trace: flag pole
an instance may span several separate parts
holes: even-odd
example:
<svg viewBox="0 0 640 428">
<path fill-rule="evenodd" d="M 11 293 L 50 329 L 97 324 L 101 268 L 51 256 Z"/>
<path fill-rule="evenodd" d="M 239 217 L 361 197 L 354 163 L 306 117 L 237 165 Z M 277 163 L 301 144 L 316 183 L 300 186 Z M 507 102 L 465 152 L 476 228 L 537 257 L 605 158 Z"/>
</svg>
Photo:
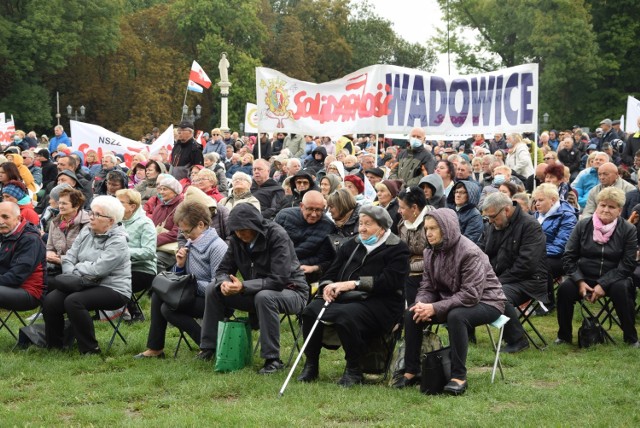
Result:
<svg viewBox="0 0 640 428">
<path fill-rule="evenodd" d="M 183 121 L 184 117 L 184 105 L 186 105 L 186 100 L 188 92 L 189 85 L 188 83 L 186 90 L 185 89 L 185 94 L 183 102 L 183 104 L 180 108 L 181 112 L 181 121 Z"/>
</svg>

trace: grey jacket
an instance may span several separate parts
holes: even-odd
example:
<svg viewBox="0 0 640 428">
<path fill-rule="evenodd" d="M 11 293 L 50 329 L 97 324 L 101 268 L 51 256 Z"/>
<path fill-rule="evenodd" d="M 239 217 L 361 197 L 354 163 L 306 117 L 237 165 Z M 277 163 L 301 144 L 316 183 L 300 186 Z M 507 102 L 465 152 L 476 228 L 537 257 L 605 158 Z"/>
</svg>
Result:
<svg viewBox="0 0 640 428">
<path fill-rule="evenodd" d="M 101 286 L 110 288 L 128 298 L 131 298 L 131 265 L 129 248 L 127 242 L 127 234 L 123 226 L 118 224 L 102 235 L 97 235 L 88 227 L 84 227 L 65 256 L 61 256 L 63 273 L 89 277 L 93 280 L 99 280 Z"/>
</svg>

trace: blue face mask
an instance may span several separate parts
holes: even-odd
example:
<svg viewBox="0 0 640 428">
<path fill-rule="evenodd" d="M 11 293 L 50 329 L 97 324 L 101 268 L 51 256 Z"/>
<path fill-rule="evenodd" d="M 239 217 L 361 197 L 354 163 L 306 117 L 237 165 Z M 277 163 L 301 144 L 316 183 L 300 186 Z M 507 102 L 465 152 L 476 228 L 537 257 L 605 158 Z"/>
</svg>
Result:
<svg viewBox="0 0 640 428">
<path fill-rule="evenodd" d="M 423 142 L 418 138 L 411 138 L 410 140 L 410 144 L 412 148 L 418 148 L 422 146 L 423 146 Z"/>
<path fill-rule="evenodd" d="M 505 182 L 505 177 L 503 174 L 499 174 L 495 176 L 494 177 L 493 183 L 499 185 Z"/>
<path fill-rule="evenodd" d="M 13 138 L 14 142 L 19 143 L 22 141 L 22 140 L 23 139 L 18 136 L 14 136 Z"/>
<path fill-rule="evenodd" d="M 506 146 L 508 148 L 512 148 L 513 146 L 513 144 L 511 143 L 507 143 Z"/>
<path fill-rule="evenodd" d="M 378 238 L 376 235 L 373 235 L 367 239 L 363 239 L 362 235 L 359 235 L 359 237 L 362 243 L 365 245 L 369 246 L 377 244 Z"/>
</svg>

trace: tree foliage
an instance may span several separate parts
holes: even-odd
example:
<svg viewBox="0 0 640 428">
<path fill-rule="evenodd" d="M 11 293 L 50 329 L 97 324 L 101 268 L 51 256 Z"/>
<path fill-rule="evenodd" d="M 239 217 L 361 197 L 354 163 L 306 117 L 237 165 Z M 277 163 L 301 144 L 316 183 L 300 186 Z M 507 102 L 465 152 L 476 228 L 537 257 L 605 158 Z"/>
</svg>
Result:
<svg viewBox="0 0 640 428">
<path fill-rule="evenodd" d="M 551 125 L 564 126 L 593 117 L 594 107 L 590 102 L 601 74 L 601 60 L 589 9 L 583 0 L 529 0 L 525 2 L 517 0 L 438 0 L 441 8 L 447 14 L 447 6 L 451 27 L 449 45 L 451 50 L 456 56 L 456 64 L 463 72 L 486 71 L 533 62 L 539 64 L 540 91 L 539 96 L 539 112 L 549 112 Z M 441 51 L 446 52 L 447 46 L 446 34 L 442 31 L 436 39 Z M 471 30 L 474 34 L 468 38 L 464 36 L 464 30 Z"/>
<path fill-rule="evenodd" d="M 162 128 L 179 121 L 191 62 L 196 59 L 215 84 L 202 94 L 187 93 L 187 103 L 192 110 L 197 103 L 202 106 L 203 117 L 196 122 L 196 128 L 205 129 L 220 125 L 220 93 L 216 83 L 219 79 L 217 67 L 222 53 L 226 51 L 230 64 L 229 126 L 236 130 L 243 117 L 246 103 L 255 101 L 255 67 L 262 66 L 273 68 L 298 79 L 320 83 L 341 77 L 360 68 L 379 63 L 429 70 L 435 62 L 435 53 L 430 47 L 405 41 L 394 32 L 389 21 L 376 15 L 367 1 L 339 0 L 0 0 L 0 110 L 15 115 L 19 127 L 47 132 L 54 122 L 55 94 L 59 92 L 64 124 L 68 124 L 65 105 L 86 106 L 87 120 L 136 139 L 155 125 Z"/>
</svg>

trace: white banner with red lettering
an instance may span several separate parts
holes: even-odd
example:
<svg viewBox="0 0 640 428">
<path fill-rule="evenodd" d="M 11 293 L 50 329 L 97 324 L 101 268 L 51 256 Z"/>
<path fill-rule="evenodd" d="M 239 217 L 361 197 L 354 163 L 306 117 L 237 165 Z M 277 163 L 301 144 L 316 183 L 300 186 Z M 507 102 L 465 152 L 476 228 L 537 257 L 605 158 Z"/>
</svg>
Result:
<svg viewBox="0 0 640 428">
<path fill-rule="evenodd" d="M 533 132 L 537 130 L 538 104 L 538 64 L 527 64 L 491 72 L 462 76 L 440 76 L 418 70 L 388 65 L 376 65 L 364 68 L 334 81 L 318 84 L 293 79 L 275 70 L 261 67 L 256 68 L 256 82 L 258 127 L 262 133 L 278 131 L 302 134 L 325 135 L 364 133 L 409 133 L 413 127 L 423 127 L 428 134 L 450 135 L 507 132 Z"/>
<path fill-rule="evenodd" d="M 161 147 L 165 147 L 170 153 L 174 143 L 173 134 L 173 125 L 171 125 L 150 145 L 129 139 L 97 125 L 71 120 L 71 136 L 74 148 L 81 151 L 86 154 L 88 150 L 92 149 L 96 151 L 101 160 L 103 153 L 110 152 L 124 155 L 126 164 L 130 164 L 129 158 L 137 153 L 144 152 L 148 156 L 158 152 Z"/>
<path fill-rule="evenodd" d="M 6 118 L 5 117 L 5 112 L 0 113 L 0 144 L 12 144 L 12 137 L 15 132 L 15 125 L 14 120 L 12 115 L 11 120 L 5 122 Z"/>
</svg>

